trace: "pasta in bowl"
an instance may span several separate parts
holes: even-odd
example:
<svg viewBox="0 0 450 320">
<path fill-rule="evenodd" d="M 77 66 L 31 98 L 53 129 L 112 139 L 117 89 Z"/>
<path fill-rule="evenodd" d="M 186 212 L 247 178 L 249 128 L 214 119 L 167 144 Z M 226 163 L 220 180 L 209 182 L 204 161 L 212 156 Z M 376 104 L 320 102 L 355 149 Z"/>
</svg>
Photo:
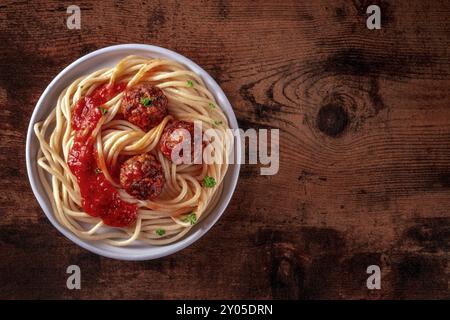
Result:
<svg viewBox="0 0 450 320">
<path fill-rule="evenodd" d="M 115 48 L 117 62 L 104 68 L 91 67 L 88 72 L 72 81 L 60 91 L 55 103 L 48 113 L 37 121 L 38 116 L 33 114 L 27 142 L 27 162 L 31 183 L 41 205 L 43 192 L 47 198 L 47 206 L 55 223 L 65 234 L 82 241 L 83 245 L 94 246 L 97 253 L 120 259 L 148 259 L 158 256 L 150 254 L 151 248 L 166 253 L 187 245 L 206 232 L 218 218 L 228 203 L 237 181 L 240 166 L 229 161 L 240 154 L 240 146 L 229 133 L 231 128 L 237 129 L 236 119 L 226 97 L 211 77 L 189 60 L 165 49 L 142 45 L 125 45 L 106 48 Z M 31 160 L 30 129 L 39 142 L 35 157 Z M 116 250 L 131 250 L 132 256 L 116 256 Z M 106 247 L 115 253 L 98 251 Z M 46 96 L 45 91 L 35 111 Z M 206 222 L 206 230 L 200 226 Z M 137 52 L 142 54 L 123 54 Z"/>
</svg>

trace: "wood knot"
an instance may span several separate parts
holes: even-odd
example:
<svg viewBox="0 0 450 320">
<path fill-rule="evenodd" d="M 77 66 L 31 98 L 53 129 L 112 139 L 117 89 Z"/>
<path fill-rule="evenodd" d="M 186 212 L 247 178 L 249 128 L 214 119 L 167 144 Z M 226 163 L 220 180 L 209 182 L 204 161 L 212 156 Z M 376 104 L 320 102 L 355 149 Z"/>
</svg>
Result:
<svg viewBox="0 0 450 320">
<path fill-rule="evenodd" d="M 318 113 L 317 120 L 317 126 L 322 132 L 331 137 L 336 137 L 344 131 L 348 124 L 349 117 L 347 112 L 342 106 L 334 104 L 328 104 L 321 107 Z"/>
</svg>

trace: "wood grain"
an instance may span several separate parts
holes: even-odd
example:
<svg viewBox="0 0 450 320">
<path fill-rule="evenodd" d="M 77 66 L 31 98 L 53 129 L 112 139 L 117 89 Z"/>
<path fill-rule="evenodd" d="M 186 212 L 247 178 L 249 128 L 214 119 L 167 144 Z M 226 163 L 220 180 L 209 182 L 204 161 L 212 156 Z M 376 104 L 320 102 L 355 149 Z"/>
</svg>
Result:
<svg viewBox="0 0 450 320">
<path fill-rule="evenodd" d="M 231 299 L 374 299 L 449 298 L 450 188 L 450 3 L 446 1 L 284 1 L 280 4 L 274 1 L 78 1 L 81 11 L 81 30 L 68 30 L 65 25 L 66 9 L 73 1 L 3 1 L 0 5 L 0 211 L 0 298 L 22 298 L 95 299 L 129 298 L 146 299 L 224 298 Z M 79 57 L 96 49 L 118 43 L 148 43 L 172 49 L 194 60 L 216 79 L 230 99 L 242 128 L 280 128 L 280 172 L 274 176 L 260 176 L 258 166 L 244 165 L 237 189 L 225 214 L 205 237 L 181 252 L 159 260 L 135 263 L 115 261 L 94 255 L 74 245 L 51 226 L 34 198 L 28 182 L 24 158 L 26 131 L 33 108 L 43 90 L 59 71 Z M 66 290 L 66 266 L 76 264 L 82 268 L 82 291 Z M 379 4 L 382 12 L 382 30 L 367 30 L 365 10 L 369 4 Z M 373 263 L 382 268 L 382 289 L 371 291 L 366 288 L 366 267 Z"/>
</svg>

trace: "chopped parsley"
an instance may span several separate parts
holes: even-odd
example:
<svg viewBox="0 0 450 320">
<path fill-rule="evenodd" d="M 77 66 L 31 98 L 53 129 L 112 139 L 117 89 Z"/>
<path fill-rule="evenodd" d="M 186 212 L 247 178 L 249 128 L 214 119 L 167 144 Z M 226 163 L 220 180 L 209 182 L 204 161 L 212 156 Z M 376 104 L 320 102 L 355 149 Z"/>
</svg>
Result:
<svg viewBox="0 0 450 320">
<path fill-rule="evenodd" d="M 186 85 L 189 87 L 193 87 L 193 82 L 191 80 L 187 80 Z"/>
<path fill-rule="evenodd" d="M 207 175 L 206 175 L 203 180 L 203 186 L 207 188 L 213 188 L 216 184 L 216 182 L 214 178 Z"/>
<path fill-rule="evenodd" d="M 193 212 L 189 214 L 182 219 L 183 222 L 188 222 L 192 225 L 194 225 L 197 221 L 197 217 L 195 212 Z"/>
<path fill-rule="evenodd" d="M 95 171 L 96 174 L 99 174 L 103 171 L 99 168 L 96 168 Z"/>
<path fill-rule="evenodd" d="M 217 120 L 215 120 L 214 123 L 215 126 L 218 126 L 222 124 L 224 122 Z"/>
<path fill-rule="evenodd" d="M 152 98 L 146 97 L 142 97 L 140 101 L 140 103 L 146 107 L 150 106 L 153 100 Z"/>
<path fill-rule="evenodd" d="M 164 229 L 158 229 L 154 231 L 156 232 L 155 233 L 160 236 L 164 236 L 166 232 Z"/>
<path fill-rule="evenodd" d="M 108 111 L 106 108 L 102 107 L 100 108 L 102 115 L 105 115 Z"/>
<path fill-rule="evenodd" d="M 214 103 L 210 103 L 208 104 L 209 108 L 213 109 L 217 107 L 216 106 Z"/>
</svg>

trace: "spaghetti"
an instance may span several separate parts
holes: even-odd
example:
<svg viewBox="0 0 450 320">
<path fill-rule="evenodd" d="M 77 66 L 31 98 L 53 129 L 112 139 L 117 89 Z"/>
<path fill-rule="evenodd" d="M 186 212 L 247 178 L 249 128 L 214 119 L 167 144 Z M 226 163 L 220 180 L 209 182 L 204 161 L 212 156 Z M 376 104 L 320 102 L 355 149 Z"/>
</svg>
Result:
<svg viewBox="0 0 450 320">
<path fill-rule="evenodd" d="M 185 235 L 197 221 L 205 217 L 212 209 L 220 196 L 223 179 L 228 167 L 228 157 L 231 145 L 226 132 L 229 128 L 227 118 L 200 77 L 180 64 L 171 60 L 128 56 L 113 67 L 99 70 L 76 80 L 61 93 L 55 107 L 44 121 L 35 124 L 34 130 L 40 144 L 37 161 L 39 176 L 51 202 L 54 214 L 60 224 L 82 239 L 100 241 L 116 246 L 127 246 L 139 241 L 156 245 L 163 245 L 176 241 Z M 174 135 L 180 126 L 192 133 L 193 123 L 200 123 L 203 131 L 214 129 L 214 143 L 217 147 L 208 157 L 215 160 L 198 163 L 187 163 L 172 161 L 168 156 L 168 146 L 172 146 L 167 140 Z M 205 149 L 206 140 L 200 148 Z"/>
</svg>

